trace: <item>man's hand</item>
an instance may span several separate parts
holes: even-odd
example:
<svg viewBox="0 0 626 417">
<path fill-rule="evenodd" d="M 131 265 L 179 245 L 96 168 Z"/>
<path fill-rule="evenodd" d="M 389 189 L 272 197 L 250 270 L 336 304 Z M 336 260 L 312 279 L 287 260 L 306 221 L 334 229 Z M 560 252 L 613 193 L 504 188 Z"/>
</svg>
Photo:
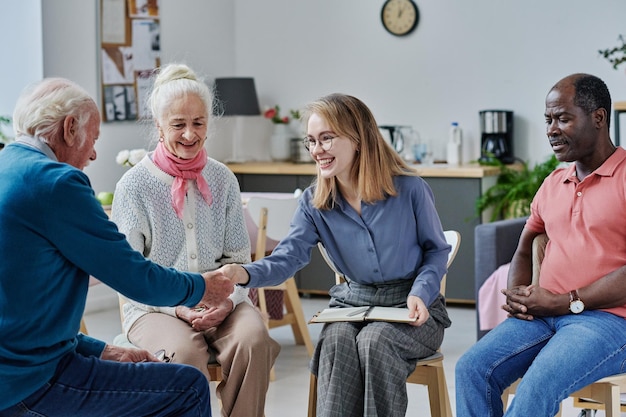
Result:
<svg viewBox="0 0 626 417">
<path fill-rule="evenodd" d="M 249 281 L 249 277 L 248 273 L 242 265 L 236 264 L 228 264 L 221 267 L 218 271 L 222 271 L 224 275 L 230 279 L 234 284 L 247 284 Z"/>
<path fill-rule="evenodd" d="M 522 285 L 507 289 L 500 290 L 506 296 L 506 303 L 501 307 L 508 313 L 509 317 L 513 317 L 524 320 L 532 320 L 534 316 L 527 314 L 528 310 L 526 304 L 530 295 L 535 287 L 532 285 L 526 286 Z"/>
<path fill-rule="evenodd" d="M 199 304 L 206 306 L 218 306 L 222 304 L 234 290 L 234 283 L 218 269 L 218 270 L 206 272 L 202 274 L 205 281 L 205 291 L 201 301 Z"/>
<path fill-rule="evenodd" d="M 223 303 L 216 307 L 197 307 L 192 309 L 182 306 L 176 306 L 176 315 L 181 319 L 189 323 L 194 330 L 199 331 L 203 331 L 213 327 L 219 326 L 226 318 L 232 312 L 233 306 L 232 300 L 226 299 Z"/>
<path fill-rule="evenodd" d="M 417 317 L 417 320 L 414 322 L 408 323 L 414 326 L 420 326 L 424 324 L 430 316 L 427 308 L 423 300 L 419 297 L 410 295 L 407 299 L 407 304 L 409 311 L 409 318 Z"/>
<path fill-rule="evenodd" d="M 112 345 L 107 344 L 104 349 L 101 355 L 101 359 L 120 362 L 161 362 L 152 353 L 144 349 L 130 348 Z"/>
<path fill-rule="evenodd" d="M 509 316 L 524 320 L 531 320 L 535 317 L 543 316 L 564 315 L 569 313 L 569 294 L 556 294 L 549 291 L 536 285 L 530 285 L 528 286 L 519 286 L 502 290 L 502 292 L 506 297 L 506 304 L 501 307 L 510 314 Z"/>
</svg>

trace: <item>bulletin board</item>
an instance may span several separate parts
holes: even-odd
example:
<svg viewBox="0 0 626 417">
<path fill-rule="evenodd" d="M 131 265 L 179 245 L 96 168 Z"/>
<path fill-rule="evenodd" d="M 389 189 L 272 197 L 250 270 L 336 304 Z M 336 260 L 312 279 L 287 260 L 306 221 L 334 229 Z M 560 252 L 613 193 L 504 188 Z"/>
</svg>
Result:
<svg viewBox="0 0 626 417">
<path fill-rule="evenodd" d="M 160 43 L 159 0 L 100 0 L 101 35 L 100 50 L 103 121 L 108 122 L 135 120 L 150 117 L 146 106 L 146 94 L 150 90 L 151 75 L 160 65 Z"/>
</svg>

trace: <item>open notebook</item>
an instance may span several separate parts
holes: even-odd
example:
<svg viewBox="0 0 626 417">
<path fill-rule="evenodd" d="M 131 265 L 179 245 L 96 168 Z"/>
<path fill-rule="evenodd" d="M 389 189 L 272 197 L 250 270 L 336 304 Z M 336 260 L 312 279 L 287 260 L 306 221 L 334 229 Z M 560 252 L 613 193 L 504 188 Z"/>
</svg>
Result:
<svg viewBox="0 0 626 417">
<path fill-rule="evenodd" d="M 399 322 L 403 322 L 407 323 L 416 321 L 418 317 L 409 318 L 409 312 L 408 308 L 383 307 L 379 306 L 366 306 L 362 307 L 328 308 L 318 313 L 311 318 L 310 323 L 322 323 L 342 321 L 376 321 Z"/>
</svg>

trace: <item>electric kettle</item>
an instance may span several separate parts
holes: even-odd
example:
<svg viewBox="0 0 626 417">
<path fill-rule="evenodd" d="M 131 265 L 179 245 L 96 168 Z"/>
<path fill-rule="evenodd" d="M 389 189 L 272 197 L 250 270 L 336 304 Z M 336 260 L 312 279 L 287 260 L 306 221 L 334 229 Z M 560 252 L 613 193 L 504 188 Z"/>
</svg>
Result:
<svg viewBox="0 0 626 417">
<path fill-rule="evenodd" d="M 408 126 L 394 125 L 380 125 L 378 127 L 383 137 L 392 147 L 394 149 L 400 154 L 403 152 L 405 143 L 405 137 L 404 139 L 403 129 L 412 129 Z"/>
</svg>

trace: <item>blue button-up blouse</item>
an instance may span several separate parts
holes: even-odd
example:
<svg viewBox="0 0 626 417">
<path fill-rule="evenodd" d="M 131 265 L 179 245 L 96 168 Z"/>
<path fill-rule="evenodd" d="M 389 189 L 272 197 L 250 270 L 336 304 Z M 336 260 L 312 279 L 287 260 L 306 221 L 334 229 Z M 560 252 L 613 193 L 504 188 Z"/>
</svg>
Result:
<svg viewBox="0 0 626 417">
<path fill-rule="evenodd" d="M 428 307 L 439 293 L 441 280 L 446 271 L 447 258 L 451 248 L 446 242 L 439 217 L 435 208 L 432 190 L 424 180 L 417 176 L 398 176 L 393 179 L 398 195 L 370 204 L 362 203 L 360 216 L 341 196 L 335 207 L 329 210 L 318 210 L 311 205 L 314 185 L 304 191 L 291 223 L 289 234 L 280 242 L 271 255 L 253 263 L 244 265 L 250 276 L 249 287 L 259 287 L 279 284 L 293 275 L 310 261 L 312 248 L 319 242 L 323 244 L 337 269 L 351 280 L 364 284 L 377 284 L 397 280 L 413 280 L 410 294 L 421 298 Z"/>
</svg>

